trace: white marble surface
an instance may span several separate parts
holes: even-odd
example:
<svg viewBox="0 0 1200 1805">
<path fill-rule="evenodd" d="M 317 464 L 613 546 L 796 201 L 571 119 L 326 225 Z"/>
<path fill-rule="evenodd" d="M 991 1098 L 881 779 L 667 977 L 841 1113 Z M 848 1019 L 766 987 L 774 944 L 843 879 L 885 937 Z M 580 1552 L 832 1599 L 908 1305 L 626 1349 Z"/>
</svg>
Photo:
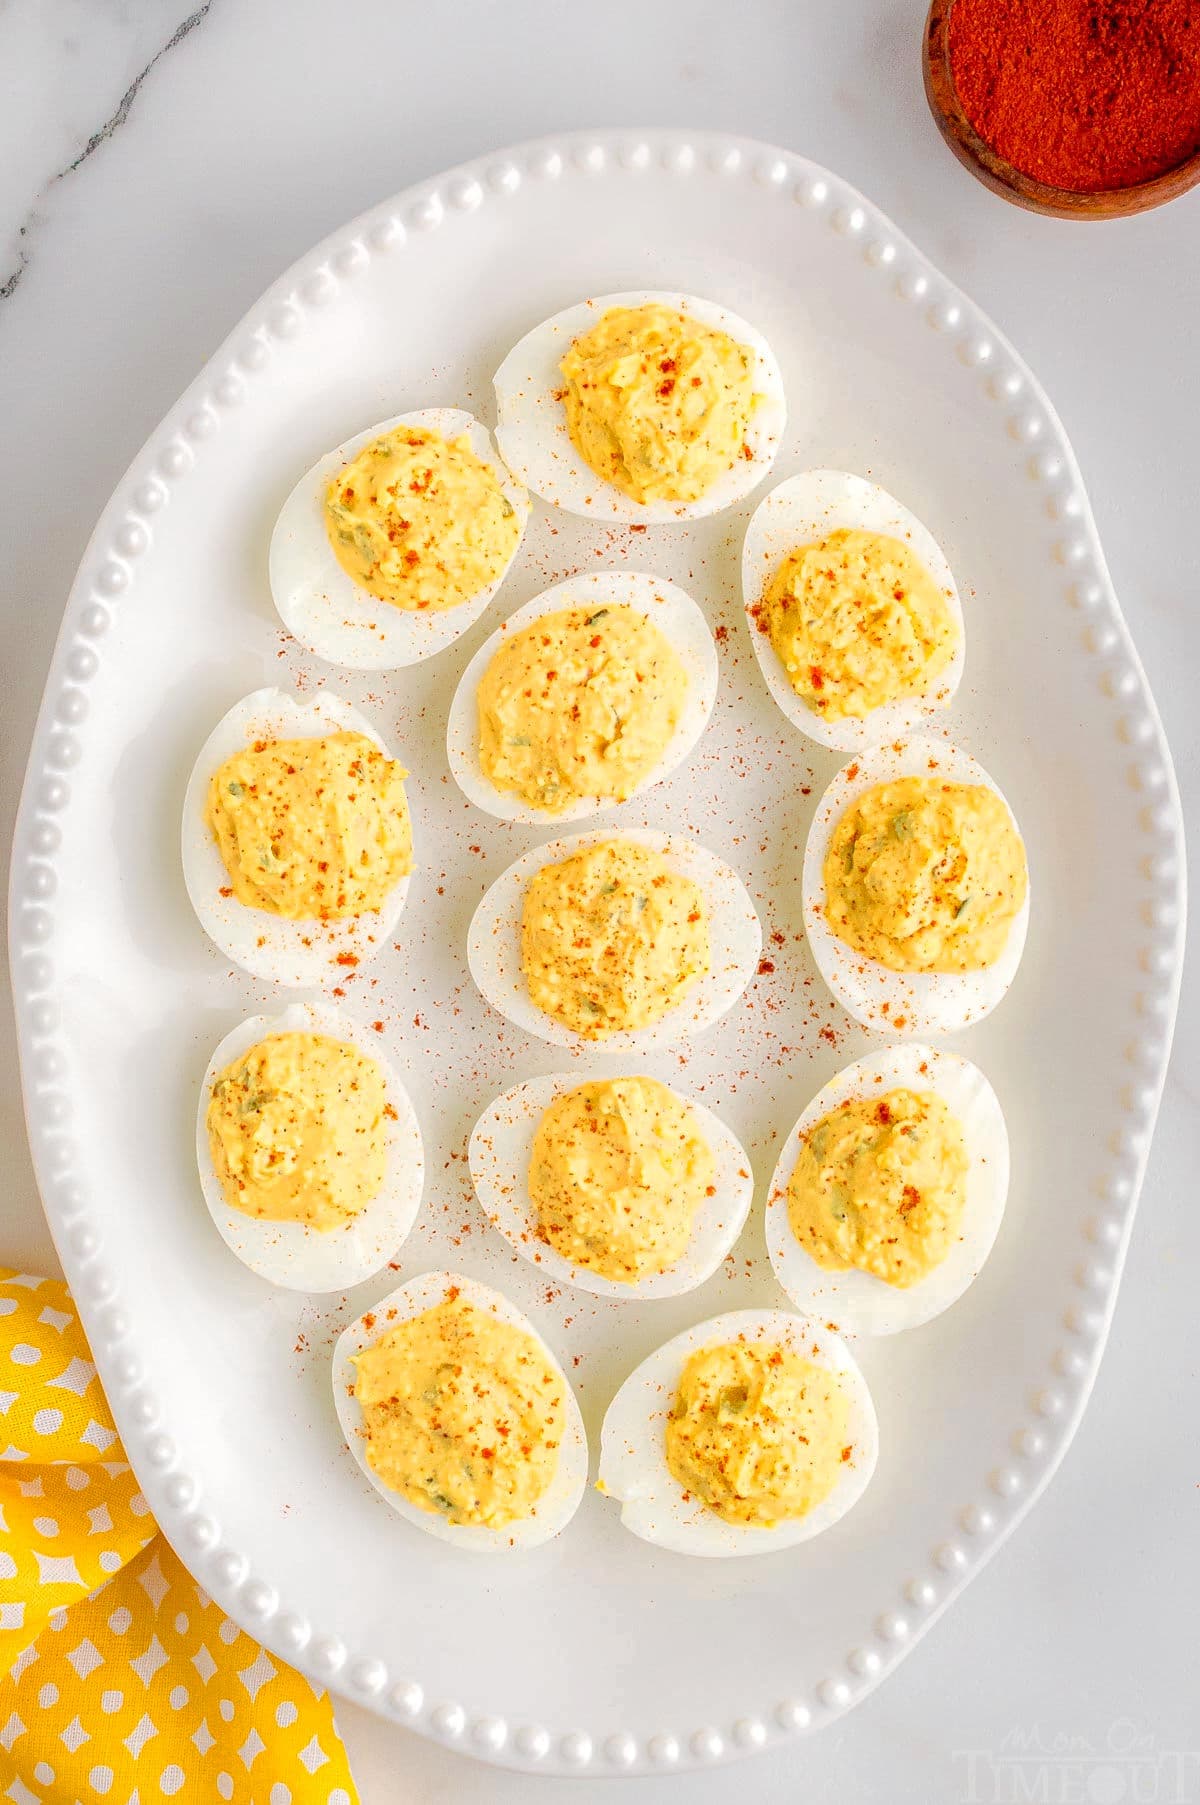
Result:
<svg viewBox="0 0 1200 1805">
<path fill-rule="evenodd" d="M 1084 227 L 1023 216 L 977 187 L 942 148 L 926 113 L 918 69 L 923 0 L 864 0 L 821 10 L 789 0 L 610 0 L 603 9 L 555 0 L 361 1 L 353 10 L 314 0 L 213 0 L 190 13 L 185 0 L 0 0 L 0 615 L 2 835 L 6 846 L 34 715 L 65 595 L 94 519 L 128 461 L 205 357 L 270 278 L 330 227 L 386 194 L 475 152 L 558 127 L 615 123 L 720 126 L 791 145 L 854 180 L 984 305 L 1041 374 L 1075 441 L 1118 588 L 1165 718 L 1191 820 L 1200 779 L 1200 625 L 1194 553 L 1200 474 L 1200 371 L 1194 321 L 1200 282 L 1200 192 L 1146 218 Z M 1045 1501 L 893 1680 L 824 1737 L 739 1769 L 635 1784 L 643 1801 L 868 1801 L 1200 1799 L 1195 1620 L 1200 1548 L 1195 1282 L 1199 1262 L 1200 1014 L 1194 977 L 1186 987 L 1173 1064 L 1112 1339 L 1082 1432 Z M 600 1801 L 620 1783 L 530 1781 L 470 1764 L 344 1706 L 340 1715 L 365 1801 Z M 8 1020 L 0 1046 L 0 1147 L 7 1187 L 0 1257 L 49 1271 L 55 1264 L 27 1156 Z M 1076 1751 L 1038 1762 L 997 1772 L 991 1756 L 1035 1735 L 1073 1740 Z"/>
</svg>

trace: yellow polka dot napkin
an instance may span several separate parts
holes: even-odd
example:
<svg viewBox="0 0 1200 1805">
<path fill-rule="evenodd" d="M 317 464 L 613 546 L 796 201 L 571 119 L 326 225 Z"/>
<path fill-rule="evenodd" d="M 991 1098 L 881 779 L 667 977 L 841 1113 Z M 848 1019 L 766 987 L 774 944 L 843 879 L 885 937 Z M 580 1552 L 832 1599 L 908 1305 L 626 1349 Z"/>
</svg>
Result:
<svg viewBox="0 0 1200 1805">
<path fill-rule="evenodd" d="M 145 1805 L 176 1796 L 186 1805 L 232 1800 L 238 1805 L 357 1805 L 357 1797 L 328 1696 L 260 1647 L 206 1596 L 159 1533 L 124 1456 L 66 1285 L 0 1269 L 0 1799 L 19 1805 Z"/>
</svg>

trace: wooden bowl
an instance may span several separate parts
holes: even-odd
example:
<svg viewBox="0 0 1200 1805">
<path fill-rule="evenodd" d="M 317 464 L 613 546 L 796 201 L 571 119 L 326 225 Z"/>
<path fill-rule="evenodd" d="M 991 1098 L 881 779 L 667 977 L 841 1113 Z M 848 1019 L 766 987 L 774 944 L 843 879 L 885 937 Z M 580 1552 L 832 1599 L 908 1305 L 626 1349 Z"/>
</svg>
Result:
<svg viewBox="0 0 1200 1805">
<path fill-rule="evenodd" d="M 1200 183 L 1200 150 L 1173 169 L 1144 182 L 1116 189 L 1083 191 L 1060 188 L 1023 174 L 984 141 L 966 115 L 953 80 L 949 52 L 949 18 L 955 0 L 931 0 L 926 26 L 923 54 L 924 87 L 930 108 L 942 136 L 960 162 L 990 189 L 1023 208 L 1045 215 L 1082 220 L 1106 219 L 1140 213 L 1174 199 Z"/>
</svg>

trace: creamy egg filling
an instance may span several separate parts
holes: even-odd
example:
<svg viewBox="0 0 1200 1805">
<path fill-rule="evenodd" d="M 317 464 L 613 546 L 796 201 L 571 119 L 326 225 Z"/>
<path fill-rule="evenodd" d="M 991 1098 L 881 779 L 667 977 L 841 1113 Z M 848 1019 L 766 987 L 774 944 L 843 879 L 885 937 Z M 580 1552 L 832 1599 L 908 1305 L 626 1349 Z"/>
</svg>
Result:
<svg viewBox="0 0 1200 1805">
<path fill-rule="evenodd" d="M 861 718 L 889 702 L 928 696 L 957 652 L 960 635 L 947 595 L 908 546 L 894 537 L 855 529 L 841 529 L 789 553 L 772 576 L 757 611 L 759 628 L 766 632 L 794 690 L 814 712 L 828 719 Z"/>
<path fill-rule="evenodd" d="M 832 1493 L 854 1451 L 848 1436 L 850 1405 L 840 1377 L 782 1345 L 736 1341 L 696 1350 L 685 1363 L 664 1431 L 668 1468 L 681 1486 L 727 1522 L 765 1527 L 806 1515 Z"/>
<path fill-rule="evenodd" d="M 240 903 L 292 920 L 337 920 L 379 910 L 392 887 L 413 868 L 411 827 L 404 787 L 405 769 L 359 732 L 340 732 L 325 737 L 274 741 L 260 740 L 224 762 L 210 780 L 205 815 L 230 880 L 230 890 Z"/>
<path fill-rule="evenodd" d="M 481 770 L 496 788 L 552 815 L 582 798 L 624 801 L 658 765 L 678 726 L 687 689 L 685 668 L 663 633 L 636 608 L 613 604 L 594 610 L 576 608 L 548 613 L 504 641 L 490 662 L 477 690 Z"/>
<path fill-rule="evenodd" d="M 661 855 L 634 841 L 613 839 L 585 849 L 538 871 L 529 883 L 522 911 L 521 962 L 531 1001 L 554 1019 L 590 1040 L 650 1025 L 676 1006 L 710 969 L 710 950 L 707 913 L 699 886 L 672 868 Z"/>
<path fill-rule="evenodd" d="M 323 1232 L 340 1227 L 361 1213 L 382 1189 L 387 1167 L 387 1117 L 394 1117 L 380 1066 L 352 1044 L 314 1033 L 286 1032 L 270 1035 L 223 1068 L 213 1081 L 206 1123 L 212 1162 L 227 1203 L 250 1217 L 300 1223 Z"/>
<path fill-rule="evenodd" d="M 834 830 L 824 863 L 825 917 L 832 932 L 855 950 L 897 972 L 960 972 L 984 969 L 999 960 L 1028 890 L 1024 846 L 1003 800 L 987 785 L 911 776 L 874 785 L 849 806 Z"/>
<path fill-rule="evenodd" d="M 670 1269 L 686 1250 L 697 1210 L 714 1193 L 715 1159 L 691 1107 L 659 1081 L 642 1077 L 587 1082 L 556 1098 L 543 1115 L 535 1135 L 527 1180 L 541 1238 L 570 1262 L 614 1281 L 627 1283 Z"/>
<path fill-rule="evenodd" d="M 895 1088 L 882 1095 L 848 1101 L 823 1116 L 804 1137 L 788 1187 L 788 1216 L 793 1234 L 818 1265 L 829 1270 L 859 1269 L 901 1289 L 920 1282 L 944 1260 L 960 1236 L 967 1197 L 968 1155 L 962 1126 L 937 1092 Z"/>
<path fill-rule="evenodd" d="M 449 441 L 429 429 L 400 426 L 369 442 L 328 484 L 324 500 L 324 523 L 332 550 L 349 577 L 374 597 L 406 610 L 441 611 L 462 605 L 496 583 L 514 554 L 520 535 L 520 522 L 493 467 L 475 454 L 466 435 Z"/>
<path fill-rule="evenodd" d="M 422 1510 L 442 1516 L 448 1523 L 496 1528 L 531 1516 L 555 1479 L 566 1418 L 566 1398 L 563 1380 L 534 1335 L 468 1302 L 453 1288 L 439 1304 L 387 1330 L 355 1360 L 355 1394 L 366 1426 L 366 1463 L 385 1484 Z"/>
<path fill-rule="evenodd" d="M 595 473 L 638 502 L 692 502 L 703 496 L 740 458 L 752 455 L 745 441 L 756 401 L 754 350 L 681 311 L 654 302 L 637 306 L 612 308 L 574 342 L 561 362 L 568 432 L 579 453 Z"/>
</svg>

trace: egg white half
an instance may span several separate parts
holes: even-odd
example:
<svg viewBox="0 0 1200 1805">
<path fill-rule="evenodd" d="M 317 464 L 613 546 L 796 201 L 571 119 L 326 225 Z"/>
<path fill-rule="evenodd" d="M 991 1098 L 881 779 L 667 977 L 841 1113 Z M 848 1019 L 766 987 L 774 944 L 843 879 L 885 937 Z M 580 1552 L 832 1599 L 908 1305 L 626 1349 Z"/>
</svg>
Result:
<svg viewBox="0 0 1200 1805">
<path fill-rule="evenodd" d="M 851 803 L 876 784 L 911 775 L 988 786 L 1009 806 L 998 786 L 968 753 L 939 739 L 920 736 L 864 751 L 837 773 L 818 803 L 806 842 L 802 881 L 805 926 L 817 966 L 830 989 L 853 1017 L 878 1034 L 909 1037 L 956 1032 L 986 1017 L 1007 992 L 1019 967 L 1029 921 L 1029 893 L 1012 923 L 1002 956 L 992 966 L 969 972 L 896 972 L 858 952 L 832 933 L 825 920 L 824 860 L 834 831 Z"/>
<path fill-rule="evenodd" d="M 699 607 L 685 591 L 670 582 L 641 572 L 603 571 L 578 576 L 548 589 L 524 606 L 484 643 L 465 669 L 451 704 L 447 730 L 447 755 L 452 775 L 472 803 L 497 818 L 531 824 L 580 820 L 621 805 L 610 799 L 582 798 L 556 815 L 531 807 L 514 794 L 499 791 L 484 774 L 480 764 L 477 694 L 480 683 L 499 647 L 544 614 L 581 606 L 591 611 L 608 606 L 628 606 L 647 618 L 663 633 L 684 666 L 688 682 L 679 721 L 659 763 L 633 793 L 638 794 L 664 779 L 686 759 L 700 738 L 712 713 L 718 682 L 718 663 L 711 632 Z"/>
<path fill-rule="evenodd" d="M 690 1108 L 715 1160 L 714 1196 L 702 1200 L 693 1220 L 690 1242 L 680 1259 L 668 1270 L 629 1282 L 618 1282 L 573 1263 L 539 1237 L 536 1212 L 529 1196 L 528 1174 L 535 1136 L 543 1115 L 553 1101 L 585 1081 L 579 1074 L 555 1074 L 527 1081 L 494 1100 L 476 1122 L 469 1143 L 469 1167 L 480 1205 L 491 1223 L 519 1253 L 551 1278 L 597 1295 L 638 1300 L 678 1296 L 703 1283 L 718 1267 L 742 1231 L 753 1195 L 750 1161 L 732 1131 L 699 1101 L 678 1091 L 673 1093 Z"/>
<path fill-rule="evenodd" d="M 652 830 L 615 828 L 556 840 L 527 852 L 496 879 L 478 905 L 468 931 L 467 955 L 470 972 L 482 994 L 499 1012 L 528 1033 L 558 1046 L 587 1047 L 610 1054 L 645 1051 L 700 1032 L 724 1014 L 740 997 L 755 972 L 761 948 L 761 928 L 745 885 L 728 864 L 692 840 Z M 617 1032 L 599 1040 L 585 1039 L 535 1006 L 529 996 L 521 964 L 521 919 L 528 884 L 537 871 L 586 848 L 614 839 L 633 841 L 663 855 L 675 870 L 695 882 L 704 896 L 708 917 L 711 962 L 709 971 L 673 1009 L 645 1028 Z"/>
<path fill-rule="evenodd" d="M 877 1050 L 843 1069 L 806 1106 L 786 1142 L 773 1175 L 766 1208 L 766 1235 L 769 1256 L 777 1278 L 795 1305 L 850 1335 L 884 1336 L 926 1323 L 953 1304 L 977 1277 L 994 1244 L 1006 1205 L 1009 1177 L 1009 1147 L 1004 1115 L 992 1086 L 977 1067 L 957 1054 L 908 1041 Z M 787 1190 L 803 1138 L 821 1118 L 847 1102 L 885 1094 L 895 1088 L 937 1093 L 962 1126 L 969 1161 L 966 1202 L 960 1236 L 943 1260 L 926 1278 L 908 1288 L 893 1287 L 871 1273 L 854 1268 L 836 1272 L 820 1266 L 797 1240 L 789 1222 Z"/>
<path fill-rule="evenodd" d="M 269 547 L 269 581 L 275 605 L 285 625 L 298 641 L 326 662 L 348 668 L 380 670 L 408 666 L 446 649 L 478 619 L 500 586 L 512 562 L 510 557 L 494 583 L 457 607 L 442 611 L 409 611 L 376 597 L 352 580 L 336 558 L 325 527 L 324 510 L 327 485 L 368 443 L 397 427 L 423 428 L 449 441 L 466 435 L 475 454 L 494 470 L 504 494 L 516 512 L 523 538 L 529 514 L 529 497 L 500 459 L 487 429 L 470 414 L 458 408 L 428 408 L 393 417 L 356 434 L 320 459 L 296 484 L 281 509 Z"/>
<path fill-rule="evenodd" d="M 410 879 L 406 875 L 393 886 L 379 911 L 335 921 L 289 920 L 239 902 L 234 895 L 222 896 L 230 878 L 204 816 L 209 780 L 222 763 L 256 741 L 323 737 L 347 730 L 362 734 L 392 757 L 380 734 L 348 703 L 332 692 L 318 692 L 309 702 L 299 700 L 275 688 L 265 688 L 243 698 L 222 717 L 200 751 L 188 783 L 183 810 L 182 851 L 185 885 L 202 926 L 221 951 L 250 974 L 294 988 L 335 983 L 344 972 L 337 963 L 340 954 L 365 963 L 386 945 L 405 903 Z"/>
<path fill-rule="evenodd" d="M 201 1084 L 196 1127 L 197 1160 L 203 1196 L 221 1236 L 240 1260 L 258 1275 L 279 1286 L 312 1293 L 344 1290 L 370 1277 L 391 1258 L 410 1232 L 419 1209 L 424 1177 L 424 1155 L 419 1127 L 409 1095 L 379 1046 L 370 1044 L 356 1024 L 324 1004 L 294 1003 L 277 1016 L 260 1015 L 244 1020 L 218 1043 Z M 385 1181 L 379 1193 L 348 1225 L 324 1233 L 301 1223 L 254 1218 L 228 1204 L 212 1161 L 206 1119 L 213 1082 L 223 1069 L 270 1035 L 289 1032 L 320 1034 L 353 1045 L 382 1069 L 387 1099 L 396 1115 L 385 1120 L 387 1157 Z"/>
<path fill-rule="evenodd" d="M 879 486 L 851 473 L 817 468 L 797 474 L 774 487 L 755 510 L 747 527 L 742 560 L 743 593 L 752 645 L 771 694 L 789 720 L 811 738 L 831 748 L 852 751 L 917 730 L 951 702 L 961 680 L 965 643 L 961 602 L 951 569 L 938 543 L 909 509 Z M 842 529 L 858 529 L 895 538 L 910 548 L 944 594 L 959 637 L 955 654 L 926 697 L 897 700 L 880 706 L 864 717 L 827 719 L 809 707 L 793 687 L 767 633 L 761 629 L 753 614 L 781 563 L 792 552 Z"/>
<path fill-rule="evenodd" d="M 745 497 L 765 478 L 774 462 L 786 424 L 786 404 L 782 376 L 774 355 L 763 336 L 738 315 L 712 302 L 685 294 L 649 290 L 599 296 L 561 311 L 527 333 L 502 362 L 494 378 L 498 419 L 496 438 L 502 456 L 518 479 L 546 500 L 576 515 L 612 522 L 659 523 L 698 518 L 717 513 Z M 754 387 L 762 397 L 745 435 L 751 458 L 739 457 L 703 497 L 691 502 L 638 502 L 591 470 L 570 439 L 560 394 L 565 382 L 559 366 L 569 347 L 611 308 L 641 306 L 653 302 L 681 312 L 751 348 L 755 356 Z"/>
<path fill-rule="evenodd" d="M 461 1274 L 437 1269 L 414 1278 L 383 1298 L 344 1330 L 334 1346 L 332 1373 L 333 1391 L 338 1420 L 352 1456 L 371 1485 L 400 1516 L 436 1538 L 472 1552 L 485 1553 L 527 1549 L 552 1539 L 564 1529 L 577 1509 L 587 1483 L 588 1444 L 577 1400 L 560 1364 L 533 1324 L 501 1292 Z M 366 1439 L 362 1411 L 354 1394 L 355 1370 L 352 1357 L 371 1346 L 395 1326 L 439 1304 L 452 1287 L 469 1303 L 534 1336 L 564 1386 L 564 1432 L 554 1478 L 530 1516 L 495 1529 L 484 1525 L 451 1524 L 435 1513 L 424 1511 L 385 1484 L 366 1462 Z"/>
<path fill-rule="evenodd" d="M 816 1321 L 788 1311 L 749 1309 L 725 1313 L 682 1332 L 650 1354 L 623 1383 L 608 1408 L 602 1427 L 598 1488 L 621 1503 L 621 1524 L 644 1540 L 683 1554 L 711 1557 L 740 1556 L 777 1551 L 811 1539 L 836 1523 L 861 1497 L 875 1469 L 878 1453 L 878 1423 L 867 1383 L 845 1342 Z M 783 1346 L 822 1367 L 840 1374 L 849 1398 L 848 1440 L 852 1452 L 833 1491 L 804 1516 L 769 1527 L 728 1523 L 694 1496 L 688 1496 L 667 1465 L 665 1433 L 667 1420 L 687 1358 L 699 1349 L 739 1338 Z"/>
</svg>

